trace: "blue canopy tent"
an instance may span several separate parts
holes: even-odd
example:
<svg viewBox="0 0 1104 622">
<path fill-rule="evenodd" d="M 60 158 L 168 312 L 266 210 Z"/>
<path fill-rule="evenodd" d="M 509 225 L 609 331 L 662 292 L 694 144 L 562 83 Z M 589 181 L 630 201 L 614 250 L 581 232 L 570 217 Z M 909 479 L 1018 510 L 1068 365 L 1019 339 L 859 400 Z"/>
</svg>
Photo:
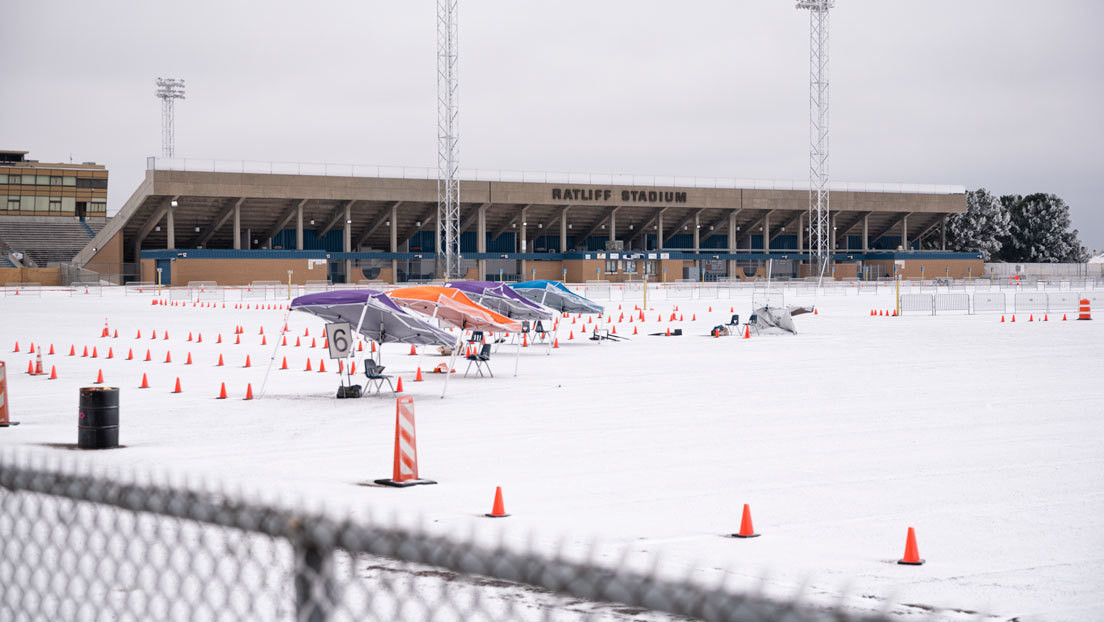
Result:
<svg viewBox="0 0 1104 622">
<path fill-rule="evenodd" d="M 560 282 L 545 280 L 535 280 L 513 284 L 512 288 L 518 293 L 533 301 L 557 311 L 569 313 L 577 313 L 600 314 L 604 313 L 604 307 L 571 291 Z"/>
</svg>

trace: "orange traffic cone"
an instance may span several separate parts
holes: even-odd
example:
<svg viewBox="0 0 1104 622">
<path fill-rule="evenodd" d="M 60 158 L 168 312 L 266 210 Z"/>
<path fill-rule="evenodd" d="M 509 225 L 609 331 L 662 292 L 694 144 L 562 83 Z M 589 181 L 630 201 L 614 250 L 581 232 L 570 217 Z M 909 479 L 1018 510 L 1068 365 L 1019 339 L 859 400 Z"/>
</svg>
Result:
<svg viewBox="0 0 1104 622">
<path fill-rule="evenodd" d="M 243 368 L 247 368 L 251 367 L 251 360 L 249 355 L 247 355 Z"/>
<path fill-rule="evenodd" d="M 484 516 L 496 518 L 508 517 L 510 515 L 505 513 L 501 486 L 496 486 L 496 491 L 492 509 L 492 511 Z"/>
<path fill-rule="evenodd" d="M 48 354 L 50 355 L 54 355 L 55 354 L 54 345 L 52 344 L 51 343 Z"/>
<path fill-rule="evenodd" d="M 151 333 L 151 339 L 156 339 L 156 330 L 152 330 Z"/>
<path fill-rule="evenodd" d="M 34 354 L 36 351 L 35 347 L 33 342 L 32 341 L 28 350 L 28 354 Z"/>
<path fill-rule="evenodd" d="M 558 337 L 556 337 L 554 341 L 553 348 L 553 349 L 557 349 L 559 348 L 558 341 Z"/>
<path fill-rule="evenodd" d="M 219 356 L 218 361 L 215 366 L 223 366 L 224 364 L 223 356 L 220 352 Z"/>
<path fill-rule="evenodd" d="M 306 366 L 304 371 L 312 371 L 312 367 L 311 364 L 309 356 L 306 362 Z"/>
<path fill-rule="evenodd" d="M 523 347 L 527 347 L 528 345 L 527 340 L 527 336 L 524 332 L 523 335 L 523 341 L 522 345 Z"/>
<path fill-rule="evenodd" d="M 244 400 L 250 400 L 254 399 L 252 390 L 250 382 L 248 385 L 247 383 L 247 389 L 246 394 L 244 398 Z"/>
<path fill-rule="evenodd" d="M 1015 320 L 1015 315 L 1014 313 L 1011 317 L 1011 318 L 1010 322 L 1013 323 L 1017 320 Z"/>
<path fill-rule="evenodd" d="M 814 309 L 814 315 L 819 315 L 818 309 L 815 306 Z"/>
<path fill-rule="evenodd" d="M 56 367 L 52 365 L 51 366 L 51 370 L 50 375 L 48 379 L 57 379 L 58 377 L 56 371 Z"/>
<path fill-rule="evenodd" d="M 732 535 L 732 537 L 741 538 L 752 538 L 760 536 L 761 534 L 755 533 L 753 526 L 749 504 L 744 504 L 743 509 L 740 529 L 738 533 Z"/>
<path fill-rule="evenodd" d="M 169 338 L 168 331 L 166 330 L 163 335 L 163 340 L 168 340 Z"/>
<path fill-rule="evenodd" d="M 193 334 L 190 332 L 189 331 L 186 341 L 190 342 L 193 341 Z"/>
<path fill-rule="evenodd" d="M 133 352 L 132 348 L 128 348 L 128 354 L 126 360 L 133 360 Z"/>
<path fill-rule="evenodd" d="M 262 340 L 261 345 L 263 346 L 267 345 L 267 343 L 266 336 L 263 336 L 262 334 Z"/>
<path fill-rule="evenodd" d="M 97 379 L 95 383 L 96 384 L 102 384 L 104 383 L 104 379 L 102 371 L 102 369 L 98 370 L 98 372 Z"/>
<path fill-rule="evenodd" d="M 139 328 L 136 332 L 136 336 L 135 339 L 140 339 L 141 337 L 141 332 Z"/>
<path fill-rule="evenodd" d="M 1002 314 L 1000 322 L 1003 323 L 1005 322 L 1005 316 L 1003 315 Z"/>
<path fill-rule="evenodd" d="M 139 387 L 141 389 L 146 389 L 150 388 L 148 382 L 147 374 L 143 373 L 142 379 L 141 383 Z"/>
<path fill-rule="evenodd" d="M 221 334 L 220 332 L 217 336 L 216 344 L 221 344 L 222 342 Z"/>
<path fill-rule="evenodd" d="M 286 357 L 282 357 L 282 364 L 280 368 L 282 370 L 287 370 L 288 368 Z"/>
<path fill-rule="evenodd" d="M 415 346 L 412 344 L 410 348 L 410 349 L 409 355 L 413 355 L 412 356 L 417 354 Z"/>
<path fill-rule="evenodd" d="M 147 351 L 144 361 L 147 362 L 151 362 L 151 352 L 148 348 Z"/>
<path fill-rule="evenodd" d="M 904 557 L 896 563 L 903 565 L 922 565 L 926 561 L 919 557 L 918 548 L 915 533 L 913 526 L 908 528 Z"/>
<path fill-rule="evenodd" d="M 215 398 L 218 399 L 227 399 L 227 393 L 224 381 L 220 386 L 220 390 L 219 395 Z"/>
<path fill-rule="evenodd" d="M 324 359 L 320 359 L 320 362 L 318 368 L 318 372 L 321 373 L 325 372 L 326 370 L 325 371 Z"/>
<path fill-rule="evenodd" d="M 301 341 L 299 337 L 296 338 L 295 347 L 301 347 Z"/>
<path fill-rule="evenodd" d="M 312 338 L 311 348 L 316 348 L 317 346 L 316 339 L 314 338 Z"/>
<path fill-rule="evenodd" d="M 573 331 L 569 331 L 569 335 L 568 340 L 574 340 Z"/>
<path fill-rule="evenodd" d="M 167 363 L 171 363 L 171 351 L 167 351 L 165 361 L 163 362 Z"/>
<path fill-rule="evenodd" d="M 113 348 L 109 347 L 109 351 L 106 357 L 108 359 L 113 359 Z"/>
<path fill-rule="evenodd" d="M 190 352 L 187 355 L 187 356 L 185 364 L 187 365 L 191 365 L 192 363 L 192 358 Z"/>
<path fill-rule="evenodd" d="M 421 368 L 420 369 L 420 365 L 417 369 L 415 378 L 414 379 L 415 382 L 420 382 L 424 380 Z"/>
<path fill-rule="evenodd" d="M 664 336 L 671 336 L 671 332 L 669 326 L 666 330 L 666 335 Z"/>
<path fill-rule="evenodd" d="M 240 335 L 236 335 L 235 338 L 235 345 L 240 345 Z"/>
<path fill-rule="evenodd" d="M 177 377 L 176 380 L 174 389 L 171 393 L 182 393 L 181 384 L 179 377 Z"/>
<path fill-rule="evenodd" d="M 745 330 L 744 339 L 750 339 L 750 333 L 749 326 L 745 325 Z"/>
<path fill-rule="evenodd" d="M 35 375 L 34 361 L 28 361 L 28 365 L 27 372 L 25 372 L 29 375 Z"/>
<path fill-rule="evenodd" d="M 1049 321 L 1048 318 L 1048 314 L 1044 314 L 1044 317 L 1042 321 L 1046 322 Z"/>
<path fill-rule="evenodd" d="M 202 343 L 202 335 L 203 334 L 199 333 L 197 335 L 196 343 Z"/>
<path fill-rule="evenodd" d="M 1033 322 L 1034 321 L 1033 316 L 1033 314 L 1032 314 L 1030 315 L 1029 316 L 1029 322 Z"/>
<path fill-rule="evenodd" d="M 1066 314 L 1063 314 L 1062 321 L 1067 321 L 1067 317 Z"/>
<path fill-rule="evenodd" d="M 75 346 L 73 345 L 71 345 L 71 349 L 69 355 L 70 356 L 75 356 Z"/>
<path fill-rule="evenodd" d="M 281 346 L 287 346 L 286 334 L 282 337 Z"/>
<path fill-rule="evenodd" d="M 397 381 L 395 391 L 396 393 L 400 393 L 403 392 L 403 387 L 402 378 L 401 376 L 396 379 L 398 380 Z"/>
<path fill-rule="evenodd" d="M 18 341 L 16 343 L 15 341 L 15 346 L 13 352 L 20 352 L 20 349 Z"/>
</svg>

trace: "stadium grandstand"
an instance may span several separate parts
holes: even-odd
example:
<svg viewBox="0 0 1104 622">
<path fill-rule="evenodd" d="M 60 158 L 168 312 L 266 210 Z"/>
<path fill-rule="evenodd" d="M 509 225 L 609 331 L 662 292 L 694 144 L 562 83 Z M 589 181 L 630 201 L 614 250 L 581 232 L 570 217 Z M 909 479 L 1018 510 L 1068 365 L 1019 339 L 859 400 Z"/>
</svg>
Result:
<svg viewBox="0 0 1104 622">
<path fill-rule="evenodd" d="M 158 280 L 166 284 L 206 280 L 234 286 L 259 280 L 304 282 L 427 281 L 439 276 L 436 172 L 430 169 L 148 158 L 145 178 L 118 213 L 76 255 L 73 262 L 114 282 Z M 769 260 L 775 278 L 807 278 L 805 236 L 809 191 L 804 183 L 670 177 L 466 171 L 461 186 L 461 266 L 467 277 L 494 280 L 545 278 L 570 280 L 707 280 L 764 278 Z M 874 278 L 888 275 L 964 277 L 983 273 L 980 255 L 944 252 L 946 216 L 965 211 L 965 190 L 960 186 L 837 183 L 832 186 L 833 274 L 836 279 Z"/>
<path fill-rule="evenodd" d="M 70 264 L 75 256 L 86 247 L 107 222 L 106 210 L 108 173 L 104 166 L 90 162 L 80 163 L 44 163 L 27 159 L 27 151 L 0 150 L 0 269 L 51 269 Z"/>
</svg>

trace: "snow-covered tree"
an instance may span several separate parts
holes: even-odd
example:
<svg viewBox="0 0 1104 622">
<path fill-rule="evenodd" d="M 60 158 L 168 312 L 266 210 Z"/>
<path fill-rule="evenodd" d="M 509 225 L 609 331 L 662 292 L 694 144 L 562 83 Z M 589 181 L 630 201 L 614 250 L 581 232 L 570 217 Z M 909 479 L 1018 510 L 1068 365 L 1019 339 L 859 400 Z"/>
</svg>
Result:
<svg viewBox="0 0 1104 622">
<path fill-rule="evenodd" d="M 1010 216 L 1000 201 L 982 187 L 981 189 L 966 192 L 967 209 L 965 213 L 950 215 L 947 220 L 947 249 L 962 252 L 981 252 L 986 262 L 1001 250 L 1003 241 L 1010 233 Z"/>
<path fill-rule="evenodd" d="M 1009 233 L 1005 240 L 999 256 L 1001 260 L 1011 262 L 1054 263 L 1063 262 L 1078 263 L 1088 261 L 1088 252 L 1080 243 L 1077 230 L 1071 230 L 1071 219 L 1069 207 L 1061 198 L 1051 194 L 1038 193 L 1027 196 L 1011 195 L 1001 197 L 1001 201 L 1011 220 Z"/>
</svg>

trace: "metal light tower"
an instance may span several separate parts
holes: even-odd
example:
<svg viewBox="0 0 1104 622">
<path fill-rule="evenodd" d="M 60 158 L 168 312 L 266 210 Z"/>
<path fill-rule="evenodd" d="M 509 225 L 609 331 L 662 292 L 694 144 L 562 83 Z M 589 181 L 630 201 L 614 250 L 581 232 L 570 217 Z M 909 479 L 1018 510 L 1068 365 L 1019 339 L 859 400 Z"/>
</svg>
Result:
<svg viewBox="0 0 1104 622">
<path fill-rule="evenodd" d="M 831 259 L 832 244 L 830 218 L 829 171 L 829 11 L 834 5 L 834 0 L 798 0 L 796 8 L 810 10 L 810 183 L 808 231 L 810 258 L 816 269 L 818 281 L 823 278 Z"/>
<path fill-rule="evenodd" d="M 437 241 L 439 270 L 443 267 L 445 278 L 459 277 L 460 207 L 458 132 L 458 45 L 457 12 L 458 0 L 437 0 L 437 92 L 438 114 L 438 180 L 437 184 L 439 236 Z M 444 258 L 443 266 L 440 258 L 442 254 Z"/>
<path fill-rule="evenodd" d="M 162 100 L 162 157 L 171 158 L 175 156 L 174 109 L 174 99 L 185 99 L 183 79 L 164 78 L 158 77 L 156 83 L 157 88 L 155 92 L 156 96 Z"/>
</svg>

